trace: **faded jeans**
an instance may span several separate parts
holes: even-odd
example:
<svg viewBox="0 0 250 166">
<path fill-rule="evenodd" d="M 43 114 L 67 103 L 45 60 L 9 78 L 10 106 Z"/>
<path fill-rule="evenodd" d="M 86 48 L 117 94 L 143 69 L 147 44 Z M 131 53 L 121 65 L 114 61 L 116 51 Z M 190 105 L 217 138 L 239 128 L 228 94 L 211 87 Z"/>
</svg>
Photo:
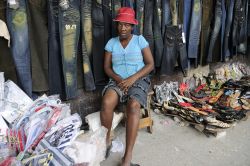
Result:
<svg viewBox="0 0 250 166">
<path fill-rule="evenodd" d="M 166 26 L 171 24 L 171 19 L 172 21 L 170 10 L 170 0 L 162 0 L 162 17 L 161 26 L 162 36 L 164 36 L 165 32 Z"/>
<path fill-rule="evenodd" d="M 63 68 L 63 74 L 65 82 L 65 85 L 66 99 L 70 99 L 76 97 L 77 95 L 77 57 L 78 45 L 80 34 L 80 9 L 79 11 L 80 4 L 78 0 L 71 0 L 70 3 L 69 7 L 65 10 L 60 7 L 59 10 L 59 24 L 60 38 Z"/>
<path fill-rule="evenodd" d="M 16 68 L 18 83 L 20 87 L 28 96 L 32 97 L 32 86 L 31 69 L 30 62 L 31 64 L 30 55 L 29 39 L 28 30 L 27 18 L 26 7 L 26 1 L 24 0 L 20 0 L 19 3 L 20 3 L 19 8 L 15 9 L 13 9 L 9 7 L 8 6 L 6 12 L 8 31 L 9 29 L 11 40 L 11 50 L 13 58 Z"/>
<path fill-rule="evenodd" d="M 199 0 L 193 0 L 192 12 L 192 16 L 190 24 L 189 40 L 188 45 L 188 58 L 198 58 L 198 51 L 199 41 L 201 29 L 201 13 L 202 15 L 201 1 Z"/>
</svg>

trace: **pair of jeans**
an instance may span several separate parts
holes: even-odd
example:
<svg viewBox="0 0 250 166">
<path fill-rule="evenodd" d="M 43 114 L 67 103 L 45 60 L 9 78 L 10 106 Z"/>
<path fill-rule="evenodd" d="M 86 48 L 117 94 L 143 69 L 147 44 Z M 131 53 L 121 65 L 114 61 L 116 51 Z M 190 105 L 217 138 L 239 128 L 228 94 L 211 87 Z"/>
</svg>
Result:
<svg viewBox="0 0 250 166">
<path fill-rule="evenodd" d="M 121 0 L 112 0 L 112 19 L 115 19 L 119 9 L 121 8 Z M 118 36 L 118 34 L 117 25 L 115 21 L 112 21 L 112 37 Z"/>
<path fill-rule="evenodd" d="M 153 23 L 153 27 L 154 41 L 154 49 L 156 49 L 152 51 L 154 51 L 155 59 L 155 67 L 160 67 L 162 58 L 163 50 L 163 41 L 161 31 L 161 26 L 160 22 L 161 22 L 160 14 L 157 12 L 161 10 L 161 4 L 160 0 L 155 0 L 154 5 Z"/>
<path fill-rule="evenodd" d="M 162 19 L 161 26 L 162 36 L 164 36 L 165 32 L 165 30 L 166 26 L 170 25 L 172 18 L 171 19 L 170 6 L 170 0 L 162 0 Z"/>
<path fill-rule="evenodd" d="M 220 31 L 222 24 L 222 0 L 218 0 L 216 1 L 215 12 L 215 18 L 213 30 L 211 34 L 209 46 L 207 60 L 207 62 L 212 62 L 213 58 L 213 52 L 215 44 L 216 41 Z"/>
<path fill-rule="evenodd" d="M 238 50 L 237 51 L 239 43 L 243 42 L 242 41 L 241 37 L 240 39 L 240 34 L 242 27 L 243 24 L 245 19 L 244 16 L 244 12 L 242 4 L 242 0 L 236 0 L 235 4 L 234 13 L 233 27 L 232 38 L 233 48 L 237 48 L 236 49 L 235 53 L 237 54 Z"/>
<path fill-rule="evenodd" d="M 172 20 L 172 25 L 176 26 L 178 23 L 178 7 L 177 2 L 180 0 L 170 0 L 170 9 Z"/>
<path fill-rule="evenodd" d="M 102 0 L 102 6 L 104 21 L 104 41 L 106 44 L 111 37 L 112 35 L 112 13 L 110 0 Z"/>
<path fill-rule="evenodd" d="M 105 44 L 104 39 L 104 19 L 101 0 L 93 0 L 92 3 L 92 19 L 93 27 L 92 31 L 93 35 L 93 59 L 93 67 L 94 65 L 93 71 L 96 85 L 105 85 L 107 80 L 107 77 L 104 72 L 104 63 L 103 65 L 104 59 L 104 48 Z"/>
<path fill-rule="evenodd" d="M 6 14 L 7 20 L 7 24 L 9 31 L 11 39 L 11 51 L 14 61 L 16 68 L 17 75 L 18 81 L 20 87 L 27 95 L 31 97 L 32 95 L 32 89 L 31 64 L 30 56 L 29 37 L 28 31 L 27 16 L 27 7 L 26 0 L 20 0 L 19 3 L 19 7 L 16 9 L 12 9 L 14 8 L 7 7 Z"/>
<path fill-rule="evenodd" d="M 84 83 L 84 87 L 86 91 L 91 91 L 96 89 L 95 85 L 94 80 L 92 69 L 90 61 L 90 57 L 92 53 L 92 28 L 91 9 L 92 4 L 91 0 L 81 0 L 81 39 L 82 53 L 83 63 Z"/>
<path fill-rule="evenodd" d="M 138 21 L 138 25 L 134 28 L 136 28 L 137 35 L 139 35 L 143 33 L 143 29 L 144 15 L 144 10 L 145 0 L 136 0 L 135 3 L 136 1 L 135 7 L 136 5 L 136 18 Z"/>
<path fill-rule="evenodd" d="M 8 40 L 7 40 L 4 38 L 0 37 L 0 48 L 1 52 L 0 59 L 0 68 L 1 72 L 4 72 L 5 81 L 9 79 L 15 82 L 15 83 L 17 82 L 15 66 L 14 64 L 13 57 L 11 55 L 11 51 L 9 47 L 8 46 Z M 4 22 L 6 23 L 6 2 L 4 1 L 0 1 L 0 19 Z"/>
<path fill-rule="evenodd" d="M 65 83 L 65 87 L 66 99 L 70 99 L 76 97 L 77 95 L 77 59 L 78 45 L 80 34 L 80 1 L 78 0 L 71 0 L 73 1 L 69 1 L 69 7 L 66 9 L 61 8 L 63 7 L 59 7 L 59 30 L 60 34 L 61 52 L 62 55 L 63 73 Z"/>
<path fill-rule="evenodd" d="M 27 13 L 29 32 L 30 45 L 31 59 L 32 84 L 33 90 L 33 91 L 38 92 L 48 91 L 49 90 L 48 83 L 48 24 L 47 5 L 47 1 L 41 0 L 26 0 L 27 4 Z"/>
<path fill-rule="evenodd" d="M 200 64 L 203 65 L 206 63 L 206 58 L 208 53 L 209 41 L 209 36 L 211 29 L 210 27 L 211 21 L 213 18 L 213 1 L 209 0 L 203 0 L 202 5 L 202 15 L 201 32 L 201 40 L 200 45 L 201 49 L 200 54 Z"/>
<path fill-rule="evenodd" d="M 225 30 L 224 39 L 223 48 L 224 58 L 222 59 L 223 61 L 227 58 L 231 56 L 232 53 L 230 53 L 229 46 L 229 40 L 231 29 L 231 27 L 233 19 L 233 12 L 235 1 L 236 0 L 229 0 L 229 3 L 227 7 L 227 14 L 226 23 Z"/>
<path fill-rule="evenodd" d="M 186 49 L 186 45 L 183 41 L 183 35 L 182 37 L 183 30 L 183 26 L 181 25 L 177 25 L 179 26 L 170 26 L 166 27 L 166 32 L 164 38 L 164 48 L 162 60 L 161 69 L 161 74 L 164 75 L 170 75 L 174 74 L 174 70 L 177 59 L 178 61 L 180 66 L 185 76 L 186 73 L 185 72 L 188 66 L 187 56 Z"/>
<path fill-rule="evenodd" d="M 59 25 L 59 0 L 48 0 L 48 37 L 48 43 L 49 52 L 48 50 L 49 57 L 49 61 L 48 65 L 49 71 L 49 91 L 50 95 L 56 94 L 60 94 L 62 98 L 65 98 L 64 89 L 64 82 L 62 66 L 62 60 L 60 44 Z"/>
<path fill-rule="evenodd" d="M 154 1 L 152 0 L 145 0 L 144 18 L 143 33 L 143 35 L 148 42 L 152 53 L 154 53 L 154 44 L 153 27 L 153 13 L 152 6 L 154 5 Z M 155 60 L 155 56 L 154 54 L 154 58 Z"/>
<path fill-rule="evenodd" d="M 192 0 L 184 0 L 183 11 L 183 23 L 184 31 L 187 43 L 188 46 L 188 42 L 189 38 L 188 39 L 189 33 L 190 24 L 192 13 L 192 9 L 191 11 L 192 4 Z"/>
<path fill-rule="evenodd" d="M 247 23 L 248 7 L 248 3 L 249 3 L 247 0 L 243 0 L 242 4 L 243 10 L 243 14 L 244 20 L 240 33 L 240 37 L 239 35 L 240 40 L 238 52 L 242 54 L 246 54 L 247 50 Z"/>
<path fill-rule="evenodd" d="M 198 50 L 201 27 L 201 13 L 202 15 L 201 1 L 199 0 L 193 0 L 192 12 L 192 16 L 190 24 L 189 40 L 188 45 L 188 58 L 198 58 L 197 53 L 198 55 Z"/>
</svg>

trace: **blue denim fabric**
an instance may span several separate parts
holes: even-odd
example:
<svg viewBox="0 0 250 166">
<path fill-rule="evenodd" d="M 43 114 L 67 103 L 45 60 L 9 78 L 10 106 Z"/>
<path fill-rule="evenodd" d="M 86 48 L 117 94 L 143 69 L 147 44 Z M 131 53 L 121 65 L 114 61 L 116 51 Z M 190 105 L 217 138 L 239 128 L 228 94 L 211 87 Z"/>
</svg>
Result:
<svg viewBox="0 0 250 166">
<path fill-rule="evenodd" d="M 93 0 L 92 3 L 92 12 L 93 34 L 93 66 L 94 66 L 93 70 L 94 74 L 95 82 L 96 85 L 105 85 L 107 80 L 107 78 L 105 74 L 103 69 L 104 69 L 104 46 L 105 46 L 104 39 L 104 19 L 103 15 L 102 8 L 101 0 Z"/>
<path fill-rule="evenodd" d="M 78 45 L 80 34 L 80 12 L 79 8 L 81 3 L 77 0 L 72 0 L 69 4 L 69 8 L 65 10 L 60 7 L 59 10 L 59 24 L 60 38 L 63 67 L 63 72 L 65 83 L 65 87 L 66 99 L 70 99 L 76 97 L 77 95 L 77 57 Z"/>
<path fill-rule="evenodd" d="M 143 31 L 143 35 L 145 38 L 149 43 L 150 48 L 152 53 L 153 53 L 154 49 L 154 44 L 153 27 L 153 11 L 152 9 L 154 2 L 153 0 L 145 0 L 144 19 Z M 154 57 L 156 56 L 154 55 L 153 55 Z"/>
<path fill-rule="evenodd" d="M 121 7 L 121 0 L 112 0 L 112 19 L 115 19 L 116 15 L 117 15 L 118 11 Z M 114 21 L 112 21 L 112 37 L 118 36 L 118 32 L 116 22 Z M 139 19 L 136 14 L 136 18 L 138 19 L 139 22 Z"/>
<path fill-rule="evenodd" d="M 192 12 L 192 16 L 190 26 L 189 38 L 188 49 L 188 58 L 197 58 L 199 42 L 200 35 L 201 29 L 201 12 L 202 14 L 201 1 L 199 0 L 195 0 L 193 1 Z"/>
<path fill-rule="evenodd" d="M 238 52 L 242 54 L 246 54 L 247 50 L 247 23 L 248 7 L 248 0 L 244 0 L 242 1 L 243 15 L 244 19 L 241 30 L 240 29 L 239 43 L 240 41 L 239 46 Z"/>
<path fill-rule="evenodd" d="M 219 34 L 219 32 L 221 28 L 222 20 L 221 22 L 222 18 L 222 15 L 221 0 L 217 0 L 216 2 L 215 13 L 215 18 L 214 27 L 211 35 L 209 49 L 208 51 L 207 62 L 212 62 L 213 56 L 213 51 L 216 40 Z"/>
<path fill-rule="evenodd" d="M 170 10 L 170 1 L 168 0 L 162 0 L 162 21 L 161 26 L 162 36 L 164 36 L 165 32 L 166 26 L 171 24 L 171 19 L 172 21 Z"/>
<path fill-rule="evenodd" d="M 189 34 L 189 30 L 191 17 L 191 13 L 192 9 L 191 11 L 192 0 L 184 0 L 184 4 L 183 15 L 184 13 L 183 19 L 183 23 L 184 31 L 187 43 L 188 46 L 189 36 L 188 38 Z"/>
<path fill-rule="evenodd" d="M 81 0 L 81 30 L 82 39 L 81 37 L 82 51 L 83 64 L 84 80 L 84 87 L 86 91 L 91 91 L 96 89 L 95 85 L 94 80 L 93 74 L 90 62 L 90 58 L 92 51 L 92 31 L 91 8 L 91 0 Z"/>
<path fill-rule="evenodd" d="M 226 18 L 227 16 L 225 5 L 225 0 L 223 0 L 221 1 L 222 7 L 221 6 L 222 10 L 222 14 L 221 23 L 222 21 L 221 25 L 222 23 L 221 28 L 221 44 L 220 42 L 221 46 L 221 51 L 220 60 L 223 61 L 225 60 L 225 54 L 223 50 L 224 39 L 225 31 Z"/>
<path fill-rule="evenodd" d="M 164 75 L 170 75 L 174 74 L 174 70 L 177 60 L 178 60 L 180 66 L 184 74 L 185 77 L 186 73 L 186 70 L 188 66 L 188 63 L 186 49 L 186 45 L 183 41 L 182 35 L 183 31 L 183 28 L 180 24 L 179 26 L 170 26 L 166 27 L 166 32 L 164 38 L 164 48 L 162 60 L 161 69 L 161 74 Z"/>
<path fill-rule="evenodd" d="M 30 56 L 29 40 L 28 29 L 27 19 L 26 6 L 26 1 L 24 0 L 20 0 L 19 3 L 20 3 L 19 8 L 15 9 L 14 9 L 7 7 L 6 13 L 8 30 L 9 30 L 11 39 L 11 50 L 14 61 L 16 67 L 18 82 L 20 87 L 28 96 L 32 97 L 32 83 L 31 70 L 30 61 L 31 63 Z"/>
<path fill-rule="evenodd" d="M 134 4 L 135 6 L 134 1 L 135 0 L 122 0 L 122 7 L 129 7 L 134 8 Z"/>
<path fill-rule="evenodd" d="M 49 57 L 49 65 L 48 63 L 49 69 L 49 91 L 50 95 L 56 94 L 60 94 L 62 98 L 63 95 L 64 97 L 64 83 L 62 67 L 62 60 L 60 46 L 59 24 L 58 20 L 59 6 L 58 8 L 59 0 L 49 0 L 48 3 L 48 34 L 49 32 L 48 39 L 48 43 L 49 53 L 48 51 Z"/>
<path fill-rule="evenodd" d="M 151 50 L 154 51 L 155 59 L 155 67 L 160 67 L 162 59 L 163 49 L 163 40 L 161 32 L 160 17 L 158 13 L 159 10 L 161 10 L 160 7 L 159 2 L 160 2 L 159 0 L 155 0 L 154 5 L 153 27 L 154 41 L 154 46 L 155 50 Z"/>
<path fill-rule="evenodd" d="M 224 57 L 223 62 L 227 57 L 231 56 L 231 54 L 229 50 L 229 39 L 231 28 L 233 17 L 233 12 L 235 0 L 230 0 L 230 3 L 228 8 L 227 9 L 227 13 L 226 24 L 225 31 L 224 40 L 223 47 Z"/>
<path fill-rule="evenodd" d="M 145 0 L 136 0 L 135 2 L 136 8 L 135 13 L 136 11 L 136 19 L 138 20 L 138 24 L 139 25 L 135 26 L 134 34 L 135 34 L 139 35 L 143 33 L 143 25 L 144 17 L 143 19 L 144 15 L 144 10 Z"/>
</svg>

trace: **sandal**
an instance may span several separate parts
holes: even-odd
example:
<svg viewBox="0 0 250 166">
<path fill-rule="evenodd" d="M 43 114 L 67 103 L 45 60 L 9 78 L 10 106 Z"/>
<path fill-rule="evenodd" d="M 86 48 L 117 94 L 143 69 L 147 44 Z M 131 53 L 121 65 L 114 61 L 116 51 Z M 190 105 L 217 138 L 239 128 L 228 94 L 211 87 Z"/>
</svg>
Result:
<svg viewBox="0 0 250 166">
<path fill-rule="evenodd" d="M 213 103 L 217 102 L 220 97 L 224 94 L 224 90 L 223 89 L 219 91 L 216 96 L 212 96 L 209 100 L 209 103 Z"/>
</svg>

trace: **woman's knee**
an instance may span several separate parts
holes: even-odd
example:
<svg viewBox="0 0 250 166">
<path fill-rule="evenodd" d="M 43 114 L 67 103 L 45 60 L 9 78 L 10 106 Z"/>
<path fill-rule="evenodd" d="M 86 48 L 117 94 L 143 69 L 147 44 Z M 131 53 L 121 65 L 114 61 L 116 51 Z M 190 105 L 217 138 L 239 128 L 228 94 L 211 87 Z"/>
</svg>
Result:
<svg viewBox="0 0 250 166">
<path fill-rule="evenodd" d="M 132 112 L 139 112 L 141 107 L 140 103 L 134 99 L 130 99 L 127 106 L 127 111 L 130 111 L 127 113 Z"/>
</svg>

